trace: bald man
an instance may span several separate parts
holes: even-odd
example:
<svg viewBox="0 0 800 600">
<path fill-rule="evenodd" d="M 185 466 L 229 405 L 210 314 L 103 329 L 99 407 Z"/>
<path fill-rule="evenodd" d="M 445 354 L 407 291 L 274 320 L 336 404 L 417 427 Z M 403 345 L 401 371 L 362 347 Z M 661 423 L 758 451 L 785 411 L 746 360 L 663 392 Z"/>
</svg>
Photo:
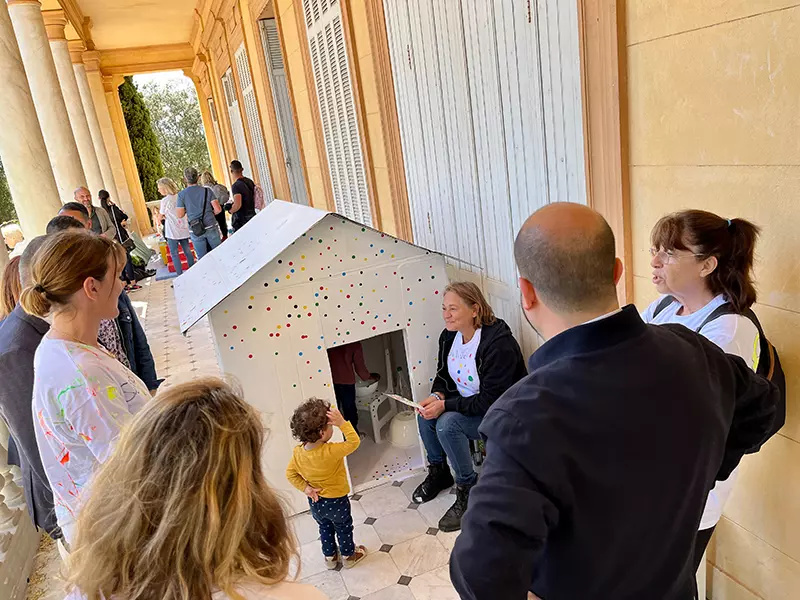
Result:
<svg viewBox="0 0 800 600">
<path fill-rule="evenodd" d="M 90 224 L 89 228 L 97 234 L 101 235 L 110 239 L 117 239 L 117 234 L 115 224 L 106 210 L 102 207 L 93 205 L 91 193 L 86 187 L 79 187 L 74 192 L 74 200 L 84 206 L 87 212 Z"/>
<path fill-rule="evenodd" d="M 524 312 L 531 325 L 546 341 L 529 360 L 529 375 L 500 398 L 487 413 L 479 430 L 486 440 L 487 457 L 469 503 L 451 559 L 451 580 L 464 600 L 523 600 L 527 594 L 547 600 L 690 600 L 694 597 L 693 544 L 706 498 L 715 480 L 725 480 L 744 454 L 757 450 L 769 434 L 775 416 L 778 392 L 772 384 L 754 374 L 740 358 L 726 356 L 716 345 L 680 326 L 645 326 L 634 306 L 619 308 L 615 287 L 622 274 L 611 229 L 599 214 L 582 205 L 557 203 L 532 214 L 514 243 Z"/>
</svg>

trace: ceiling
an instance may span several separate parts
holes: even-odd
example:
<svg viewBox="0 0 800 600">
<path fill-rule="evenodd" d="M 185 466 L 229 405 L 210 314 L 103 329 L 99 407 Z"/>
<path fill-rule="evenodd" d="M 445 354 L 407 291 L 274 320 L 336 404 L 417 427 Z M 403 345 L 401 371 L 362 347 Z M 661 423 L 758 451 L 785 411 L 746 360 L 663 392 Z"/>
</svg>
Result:
<svg viewBox="0 0 800 600">
<path fill-rule="evenodd" d="M 197 0 L 76 0 L 85 16 L 90 18 L 92 23 L 91 35 L 97 49 L 102 50 L 189 42 L 190 36 L 194 21 L 194 11 Z M 46 0 L 53 3 L 57 0 Z"/>
</svg>

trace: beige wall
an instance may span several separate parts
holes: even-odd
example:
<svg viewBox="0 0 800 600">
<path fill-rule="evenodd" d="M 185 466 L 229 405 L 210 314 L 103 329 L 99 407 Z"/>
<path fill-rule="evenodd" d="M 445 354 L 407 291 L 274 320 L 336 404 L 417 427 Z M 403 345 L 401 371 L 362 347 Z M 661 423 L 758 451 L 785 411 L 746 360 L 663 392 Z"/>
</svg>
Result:
<svg viewBox="0 0 800 600">
<path fill-rule="evenodd" d="M 800 237 L 796 233 L 800 212 L 800 8 L 797 3 L 765 0 L 627 0 L 627 20 L 631 201 L 633 244 L 634 297 L 641 308 L 656 296 L 649 279 L 648 233 L 657 219 L 666 212 L 688 207 L 706 209 L 727 217 L 743 217 L 763 226 L 756 271 L 760 301 L 756 309 L 769 336 L 780 352 L 789 388 L 787 424 L 757 455 L 745 458 L 737 484 L 710 548 L 709 596 L 718 599 L 800 599 L 800 335 Z"/>
</svg>

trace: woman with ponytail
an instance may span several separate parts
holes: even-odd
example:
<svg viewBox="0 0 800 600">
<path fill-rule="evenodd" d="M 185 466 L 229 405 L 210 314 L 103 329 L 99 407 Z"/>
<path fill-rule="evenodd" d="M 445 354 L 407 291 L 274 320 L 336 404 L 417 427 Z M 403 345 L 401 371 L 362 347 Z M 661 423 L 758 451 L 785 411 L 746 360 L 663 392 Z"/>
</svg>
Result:
<svg viewBox="0 0 800 600">
<path fill-rule="evenodd" d="M 118 312 L 118 299 L 123 287 L 120 275 L 126 261 L 124 248 L 111 240 L 82 230 L 69 230 L 49 237 L 35 255 L 30 284 L 21 293 L 20 304 L 27 313 L 42 318 L 51 315 L 51 328 L 41 341 L 34 358 L 33 410 L 37 442 L 45 471 L 54 495 L 56 517 L 67 544 L 71 542 L 81 495 L 95 467 L 108 458 L 122 426 L 143 406 L 150 395 L 146 386 L 140 379 L 97 343 L 100 321 L 116 319 Z"/>
<path fill-rule="evenodd" d="M 752 274 L 755 244 L 759 234 L 759 227 L 743 219 L 726 219 L 709 212 L 698 210 L 687 210 L 662 217 L 651 232 L 652 280 L 661 296 L 641 315 L 646 322 L 654 324 L 677 323 L 699 333 L 728 353 L 739 356 L 755 371 L 759 362 L 760 344 L 758 329 L 750 319 L 743 315 L 756 301 L 756 291 Z M 697 569 L 716 525 L 721 517 L 724 504 L 732 489 L 737 474 L 735 470 L 726 481 L 719 481 L 709 494 L 696 539 L 694 561 Z M 729 314 L 718 316 L 720 307 L 730 304 Z"/>
</svg>

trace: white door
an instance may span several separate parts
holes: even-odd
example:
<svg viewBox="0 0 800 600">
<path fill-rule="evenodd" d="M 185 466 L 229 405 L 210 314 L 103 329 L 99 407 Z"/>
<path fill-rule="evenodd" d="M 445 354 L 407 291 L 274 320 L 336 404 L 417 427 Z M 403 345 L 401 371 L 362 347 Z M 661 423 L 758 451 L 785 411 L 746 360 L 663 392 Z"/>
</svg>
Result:
<svg viewBox="0 0 800 600">
<path fill-rule="evenodd" d="M 334 198 L 338 212 L 365 225 L 372 225 L 371 210 L 361 148 L 361 140 L 353 95 L 339 0 L 303 0 L 306 28 L 330 174 Z"/>
<path fill-rule="evenodd" d="M 259 20 L 262 43 L 276 112 L 280 138 L 284 154 L 292 201 L 299 204 L 308 205 L 308 199 L 300 155 L 298 139 L 293 116 L 288 87 L 287 77 L 280 44 L 280 39 L 275 18 Z"/>
<path fill-rule="evenodd" d="M 223 176 L 226 185 L 230 188 L 230 179 L 229 170 L 227 167 L 223 144 L 222 145 L 221 129 L 219 123 L 217 111 L 213 98 L 210 97 L 207 99 L 211 116 L 212 124 L 217 144 L 218 154 L 222 163 Z"/>
<path fill-rule="evenodd" d="M 235 54 L 235 59 L 244 105 L 246 118 L 254 151 L 257 170 L 257 177 L 255 172 L 249 175 L 259 182 L 264 192 L 266 203 L 270 202 L 274 197 L 266 150 L 250 68 L 244 44 L 243 42 Z"/>
<path fill-rule="evenodd" d="M 245 174 L 253 174 L 250 162 L 242 120 L 237 97 L 234 85 L 232 70 L 229 68 L 221 78 L 226 102 L 230 118 L 231 127 L 237 156 L 234 158 L 241 162 L 243 166 Z"/>
<path fill-rule="evenodd" d="M 453 264 L 457 276 L 479 281 L 498 315 L 507 321 L 528 351 L 535 348 L 536 339 L 522 320 L 513 251 L 514 236 L 528 215 L 545 204 L 556 201 L 586 202 L 576 3 L 553 0 L 451 0 L 443 3 L 420 0 L 396 0 L 385 3 L 387 24 L 415 242 L 461 259 Z"/>
</svg>

